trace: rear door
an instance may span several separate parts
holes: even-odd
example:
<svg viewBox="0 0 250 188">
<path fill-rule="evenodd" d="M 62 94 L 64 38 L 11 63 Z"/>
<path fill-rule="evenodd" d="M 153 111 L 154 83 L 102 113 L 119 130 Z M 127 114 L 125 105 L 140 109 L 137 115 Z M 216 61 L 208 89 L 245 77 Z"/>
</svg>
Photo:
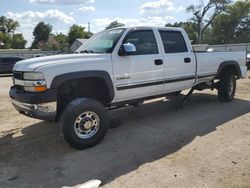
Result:
<svg viewBox="0 0 250 188">
<path fill-rule="evenodd" d="M 191 48 L 189 49 L 183 36 L 184 32 L 177 30 L 172 30 L 162 29 L 158 31 L 162 40 L 162 43 L 164 51 L 165 75 L 165 79 L 164 92 L 172 92 L 192 88 L 195 78 L 195 58 Z"/>
<path fill-rule="evenodd" d="M 116 87 L 116 101 L 122 101 L 126 100 L 139 98 L 152 95 L 159 94 L 163 92 L 164 79 L 164 64 L 162 60 L 163 56 L 160 53 L 159 47 L 157 43 L 155 35 L 156 31 L 151 29 L 136 29 L 129 31 L 122 42 L 122 44 L 130 43 L 134 44 L 136 48 L 136 52 L 132 55 L 124 56 L 119 56 L 116 51 L 112 58 L 113 59 L 114 77 L 114 83 Z"/>
</svg>

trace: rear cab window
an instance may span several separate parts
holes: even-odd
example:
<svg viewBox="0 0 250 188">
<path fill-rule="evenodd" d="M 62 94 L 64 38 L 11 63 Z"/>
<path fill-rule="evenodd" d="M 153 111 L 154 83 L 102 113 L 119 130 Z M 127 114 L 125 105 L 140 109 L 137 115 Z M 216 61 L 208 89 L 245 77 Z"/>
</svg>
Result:
<svg viewBox="0 0 250 188">
<path fill-rule="evenodd" d="M 181 53 L 188 52 L 188 48 L 187 47 L 186 42 L 181 32 L 179 31 L 178 31 L 160 30 L 159 31 L 162 41 L 164 48 L 165 53 Z"/>
</svg>

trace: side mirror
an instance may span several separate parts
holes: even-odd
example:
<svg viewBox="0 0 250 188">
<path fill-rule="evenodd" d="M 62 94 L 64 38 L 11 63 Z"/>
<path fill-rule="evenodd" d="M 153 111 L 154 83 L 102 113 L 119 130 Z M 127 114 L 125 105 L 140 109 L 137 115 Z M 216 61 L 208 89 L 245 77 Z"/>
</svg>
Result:
<svg viewBox="0 0 250 188">
<path fill-rule="evenodd" d="M 118 54 L 121 56 L 131 55 L 135 53 L 136 52 L 136 48 L 134 44 L 128 43 L 124 44 L 122 44 L 121 48 L 119 50 Z"/>
</svg>

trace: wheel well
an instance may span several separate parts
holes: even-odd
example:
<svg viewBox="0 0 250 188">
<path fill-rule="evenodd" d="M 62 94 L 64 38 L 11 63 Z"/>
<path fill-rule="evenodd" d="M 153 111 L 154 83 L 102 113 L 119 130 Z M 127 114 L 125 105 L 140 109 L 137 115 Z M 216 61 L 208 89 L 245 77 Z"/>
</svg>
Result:
<svg viewBox="0 0 250 188">
<path fill-rule="evenodd" d="M 108 87 L 106 81 L 100 78 L 94 77 L 90 77 L 92 78 L 87 78 L 75 79 L 67 81 L 60 85 L 58 89 L 58 105 L 57 107 L 59 112 L 71 101 L 77 98 L 83 98 L 81 97 L 91 98 L 96 100 L 103 104 L 105 106 L 107 106 L 112 100 L 110 92 Z"/>
<path fill-rule="evenodd" d="M 219 68 L 218 73 L 215 78 L 218 79 L 220 79 L 222 76 L 223 75 L 227 72 L 230 72 L 234 74 L 237 78 L 238 80 L 241 76 L 241 73 L 239 69 L 236 65 L 232 64 L 231 65 L 227 65 L 222 67 L 223 68 Z"/>
</svg>

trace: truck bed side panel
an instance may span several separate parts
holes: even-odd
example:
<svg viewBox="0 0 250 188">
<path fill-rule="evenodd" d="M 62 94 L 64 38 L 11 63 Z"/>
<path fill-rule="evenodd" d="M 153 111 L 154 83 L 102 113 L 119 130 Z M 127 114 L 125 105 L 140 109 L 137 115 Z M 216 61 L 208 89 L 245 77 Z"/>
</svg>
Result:
<svg viewBox="0 0 250 188">
<path fill-rule="evenodd" d="M 219 67 L 222 62 L 230 61 L 234 61 L 238 63 L 239 63 L 242 77 L 245 77 L 246 73 L 246 52 L 244 51 L 238 51 L 236 52 L 201 52 L 195 53 L 197 60 L 197 79 L 195 84 L 197 84 L 203 82 L 207 82 L 212 80 L 214 75 L 217 73 Z"/>
</svg>

